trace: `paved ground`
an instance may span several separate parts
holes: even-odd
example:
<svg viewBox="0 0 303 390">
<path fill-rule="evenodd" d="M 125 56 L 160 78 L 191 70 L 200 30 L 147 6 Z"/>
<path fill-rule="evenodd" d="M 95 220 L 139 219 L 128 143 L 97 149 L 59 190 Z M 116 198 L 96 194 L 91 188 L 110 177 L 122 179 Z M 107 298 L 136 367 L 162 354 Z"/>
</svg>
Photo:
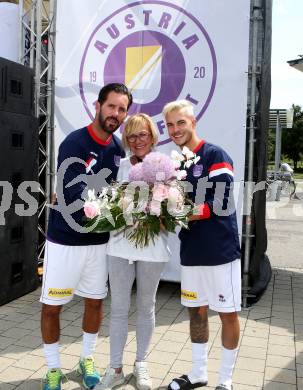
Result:
<svg viewBox="0 0 303 390">
<path fill-rule="evenodd" d="M 302 249 L 303 227 L 303 182 L 299 182 L 297 185 L 297 199 L 291 200 L 282 196 L 279 202 L 275 201 L 267 202 L 267 225 L 269 240 L 267 253 L 271 261 L 272 266 L 279 267 L 290 267 L 303 268 L 303 253 Z"/>
<path fill-rule="evenodd" d="M 283 205 L 277 201 L 268 205 L 268 214 L 269 256 L 275 266 L 271 283 L 261 300 L 249 310 L 243 310 L 241 314 L 241 337 L 240 348 L 234 375 L 234 390 L 303 390 L 303 266 L 301 245 L 303 216 L 292 214 L 293 207 L 303 207 L 299 199 Z M 40 306 L 38 302 L 39 290 L 0 307 L 0 390 L 35 390 L 40 388 L 41 379 L 46 369 L 44 361 L 39 328 Z M 157 298 L 157 324 L 148 359 L 155 389 L 164 387 L 175 376 L 187 372 L 190 368 L 191 353 L 188 335 L 188 321 L 186 312 L 179 302 L 179 284 L 161 283 Z M 82 304 L 80 300 L 75 300 L 65 307 L 62 316 L 62 366 L 69 379 L 64 389 L 81 389 L 75 371 L 81 346 L 81 322 Z M 212 389 L 216 384 L 220 350 L 220 325 L 218 316 L 212 313 L 210 319 L 209 386 L 204 389 Z M 128 375 L 128 383 L 120 388 L 133 389 L 135 384 L 130 374 L 135 357 L 135 308 L 133 299 L 130 320 L 129 333 L 124 358 L 125 370 Z M 105 317 L 95 356 L 99 369 L 104 370 L 108 363 L 109 355 L 108 327 L 109 321 L 109 300 L 105 300 Z"/>
</svg>

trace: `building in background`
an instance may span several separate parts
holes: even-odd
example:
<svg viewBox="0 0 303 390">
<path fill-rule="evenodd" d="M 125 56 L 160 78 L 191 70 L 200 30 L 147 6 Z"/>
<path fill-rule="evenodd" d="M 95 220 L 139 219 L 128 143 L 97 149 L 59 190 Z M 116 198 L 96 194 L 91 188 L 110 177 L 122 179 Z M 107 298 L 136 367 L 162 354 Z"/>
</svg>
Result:
<svg viewBox="0 0 303 390">
<path fill-rule="evenodd" d="M 299 55 L 300 58 L 293 60 L 287 61 L 289 65 L 302 72 L 303 72 L 303 55 Z"/>
</svg>

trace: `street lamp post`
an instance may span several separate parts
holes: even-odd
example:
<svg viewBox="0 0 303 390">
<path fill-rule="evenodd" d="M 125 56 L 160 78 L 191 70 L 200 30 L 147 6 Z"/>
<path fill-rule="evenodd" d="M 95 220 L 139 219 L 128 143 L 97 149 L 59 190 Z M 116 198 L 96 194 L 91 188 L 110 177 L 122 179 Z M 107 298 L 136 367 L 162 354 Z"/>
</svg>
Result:
<svg viewBox="0 0 303 390">
<path fill-rule="evenodd" d="M 275 168 L 274 179 L 277 180 L 277 177 L 280 166 L 281 160 L 281 150 L 282 136 L 282 132 L 280 118 L 280 112 L 281 111 L 277 110 L 276 117 L 276 135 L 275 140 L 276 138 L 275 149 Z"/>
</svg>

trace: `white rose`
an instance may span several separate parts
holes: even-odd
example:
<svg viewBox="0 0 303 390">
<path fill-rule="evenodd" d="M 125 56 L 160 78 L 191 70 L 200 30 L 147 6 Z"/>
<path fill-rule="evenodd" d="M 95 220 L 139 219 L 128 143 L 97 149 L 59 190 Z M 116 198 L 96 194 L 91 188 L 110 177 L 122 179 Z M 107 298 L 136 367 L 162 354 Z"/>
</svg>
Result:
<svg viewBox="0 0 303 390">
<path fill-rule="evenodd" d="M 176 172 L 177 176 L 177 180 L 181 180 L 185 178 L 186 178 L 187 174 L 186 170 L 179 170 Z"/>
<path fill-rule="evenodd" d="M 189 160 L 185 162 L 184 165 L 187 169 L 188 168 L 193 164 L 193 161 L 191 160 Z"/>
<path fill-rule="evenodd" d="M 182 154 L 186 155 L 190 150 L 188 147 L 184 146 L 182 149 Z"/>
<path fill-rule="evenodd" d="M 101 194 L 99 196 L 100 198 L 104 198 L 107 194 L 108 192 L 108 188 L 106 187 L 105 186 L 102 190 Z"/>
<path fill-rule="evenodd" d="M 172 152 L 171 150 L 171 158 L 172 160 L 180 162 L 184 160 L 184 156 L 176 151 L 177 150 L 173 150 Z"/>
<path fill-rule="evenodd" d="M 89 201 L 93 201 L 96 200 L 95 192 L 94 188 L 93 190 L 88 190 L 88 199 Z"/>
<path fill-rule="evenodd" d="M 193 158 L 194 156 L 194 154 L 188 147 L 184 146 L 182 150 L 182 154 L 186 156 L 187 159 Z"/>
<path fill-rule="evenodd" d="M 177 160 L 173 161 L 174 166 L 176 169 L 180 168 L 181 164 L 181 162 L 179 161 L 175 161 Z"/>
<path fill-rule="evenodd" d="M 191 151 L 189 151 L 186 155 L 187 159 L 191 159 L 196 155 Z"/>
</svg>

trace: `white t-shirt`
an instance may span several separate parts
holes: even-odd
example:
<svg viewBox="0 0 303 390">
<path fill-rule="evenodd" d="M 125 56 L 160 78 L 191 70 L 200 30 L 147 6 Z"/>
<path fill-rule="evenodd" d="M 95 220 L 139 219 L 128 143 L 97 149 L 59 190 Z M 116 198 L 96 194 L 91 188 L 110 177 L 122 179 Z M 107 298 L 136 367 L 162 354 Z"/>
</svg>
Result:
<svg viewBox="0 0 303 390">
<path fill-rule="evenodd" d="M 136 248 L 134 244 L 129 241 L 124 235 L 124 232 L 114 231 L 110 233 L 110 238 L 107 247 L 107 255 L 124 258 L 130 261 L 135 261 L 166 262 L 170 260 L 170 251 L 168 245 L 168 233 L 161 231 L 159 235 L 155 237 L 153 244 L 152 240 L 147 247 L 141 248 L 140 247 Z M 124 182 L 128 181 L 128 174 L 131 167 L 132 166 L 129 157 L 121 159 L 117 179 L 119 181 Z"/>
<path fill-rule="evenodd" d="M 293 169 L 291 167 L 288 163 L 282 163 L 281 166 L 281 171 L 292 173 L 293 173 Z"/>
</svg>

